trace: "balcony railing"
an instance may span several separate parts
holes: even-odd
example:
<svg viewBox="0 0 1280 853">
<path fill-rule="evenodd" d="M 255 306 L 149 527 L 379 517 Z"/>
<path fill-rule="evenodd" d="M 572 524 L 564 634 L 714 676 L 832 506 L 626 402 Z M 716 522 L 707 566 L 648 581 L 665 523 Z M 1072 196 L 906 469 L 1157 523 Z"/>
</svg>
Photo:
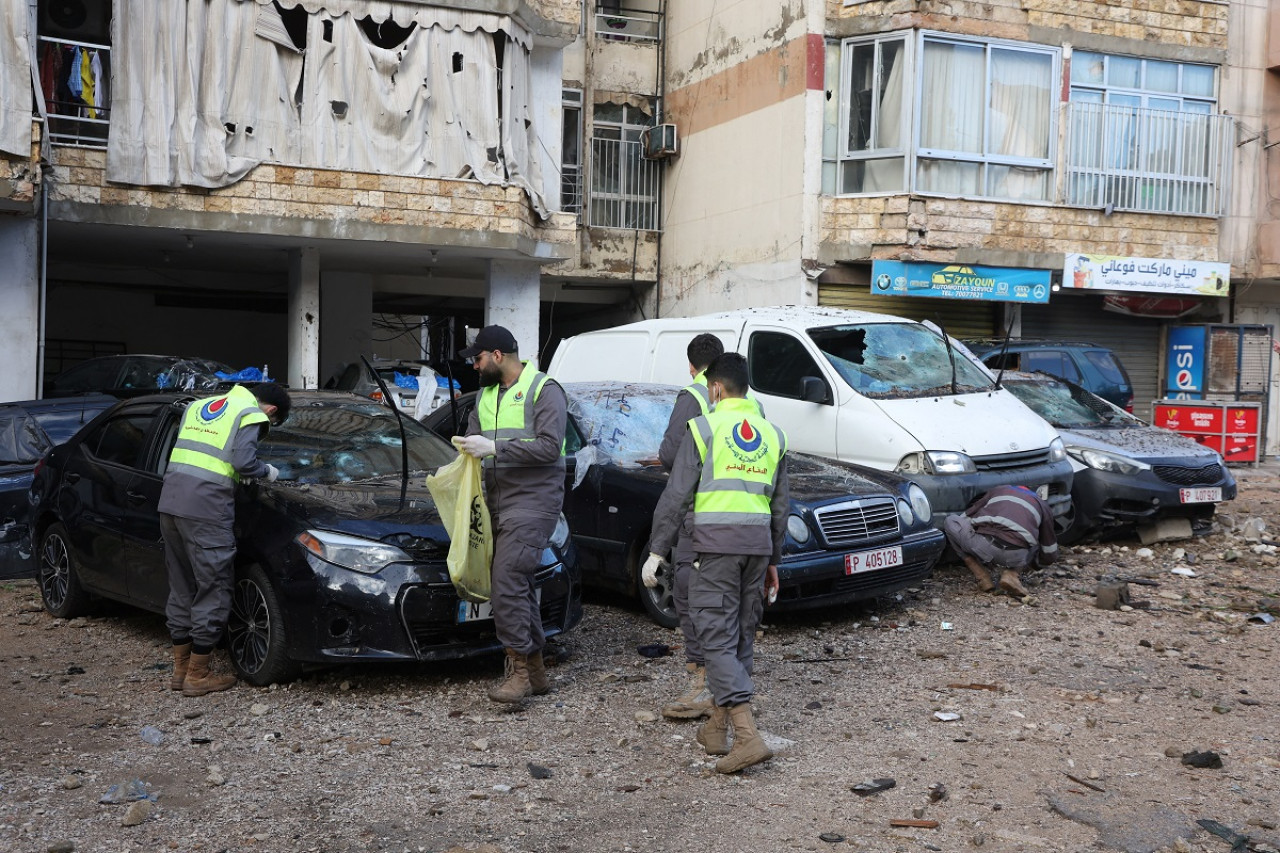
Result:
<svg viewBox="0 0 1280 853">
<path fill-rule="evenodd" d="M 1067 135 L 1065 200 L 1067 204 L 1127 211 L 1220 217 L 1226 214 L 1235 121 L 1230 116 L 1156 110 L 1113 104 L 1073 101 L 1067 105 Z"/>
<path fill-rule="evenodd" d="M 651 230 L 658 230 L 659 162 L 641 158 L 641 144 L 637 141 L 601 138 L 592 138 L 591 146 L 590 196 L 588 202 L 588 224 L 599 227 Z"/>
<path fill-rule="evenodd" d="M 582 205 L 582 172 L 581 167 L 576 165 L 562 164 L 561 169 L 561 211 L 577 215 L 581 213 Z"/>
<path fill-rule="evenodd" d="M 105 45 L 40 36 L 38 51 L 40 81 L 48 117 L 48 130 L 51 141 L 56 144 L 105 149 L 110 115 L 111 47 Z"/>
<path fill-rule="evenodd" d="M 610 40 L 635 41 L 660 41 L 662 26 L 662 12 L 640 9 L 625 8 L 608 3 L 599 3 L 596 8 L 595 23 L 595 31 L 598 37 Z"/>
</svg>

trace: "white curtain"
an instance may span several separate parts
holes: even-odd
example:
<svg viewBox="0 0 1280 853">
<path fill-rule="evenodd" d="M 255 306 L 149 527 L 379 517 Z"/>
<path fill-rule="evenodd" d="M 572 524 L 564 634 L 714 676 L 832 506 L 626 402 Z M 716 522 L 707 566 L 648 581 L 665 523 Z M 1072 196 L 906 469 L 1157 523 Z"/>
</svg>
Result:
<svg viewBox="0 0 1280 853">
<path fill-rule="evenodd" d="M 28 5 L 18 0 L 5 0 L 0 6 L 0 151 L 24 158 L 30 157 L 32 139 L 32 48 Z"/>
<path fill-rule="evenodd" d="M 306 59 L 293 48 L 276 9 L 264 0 L 130 0 L 129 12 L 113 17 L 115 96 L 108 146 L 108 180 L 144 185 L 217 187 L 234 183 L 261 161 L 320 168 L 428 177 L 473 178 L 487 184 L 510 182 L 525 189 L 540 216 L 547 215 L 536 156 L 537 134 L 529 119 L 530 71 L 527 34 L 506 17 L 376 0 L 302 0 L 308 14 Z M 392 20 L 410 30 L 403 43 L 387 49 L 374 44 L 358 22 L 367 16 L 376 21 Z M 501 124 L 495 37 L 505 42 Z"/>
<path fill-rule="evenodd" d="M 923 81 L 920 145 L 924 148 L 980 154 L 983 148 L 982 128 L 985 109 L 984 51 L 982 47 L 938 42 L 926 42 L 924 46 Z M 918 187 L 923 190 L 956 194 L 979 194 L 978 167 L 974 164 L 921 158 L 918 162 Z"/>
<path fill-rule="evenodd" d="M 883 81 L 878 104 L 877 139 L 873 141 L 873 147 L 884 149 L 899 149 L 903 147 L 902 126 L 904 99 L 904 88 L 905 44 L 901 42 L 888 42 L 880 45 Z M 861 192 L 898 192 L 904 188 L 904 166 L 902 157 L 867 161 Z"/>
<path fill-rule="evenodd" d="M 990 153 L 1033 159 L 1048 159 L 1050 135 L 1052 58 L 1047 55 L 1020 51 L 995 49 L 991 54 Z M 986 194 L 1009 199 L 1044 200 L 1048 195 L 1048 171 L 1041 168 L 992 166 Z"/>
<path fill-rule="evenodd" d="M 218 187 L 236 182 L 261 161 L 293 159 L 297 154 L 298 124 L 293 98 L 302 69 L 302 55 L 256 33 L 259 14 L 278 15 L 273 8 L 225 0 L 131 0 L 128 13 L 112 15 L 112 43 L 116 48 L 113 66 L 113 113 L 108 137 L 107 179 L 136 185 Z"/>
</svg>

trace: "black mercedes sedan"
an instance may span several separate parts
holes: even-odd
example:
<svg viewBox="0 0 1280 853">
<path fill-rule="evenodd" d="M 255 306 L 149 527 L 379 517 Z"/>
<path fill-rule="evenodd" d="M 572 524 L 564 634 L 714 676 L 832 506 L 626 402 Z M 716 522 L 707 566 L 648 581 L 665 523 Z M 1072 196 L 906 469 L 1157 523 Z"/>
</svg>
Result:
<svg viewBox="0 0 1280 853">
<path fill-rule="evenodd" d="M 657 588 L 645 588 L 639 572 L 646 555 L 653 511 L 669 477 L 657 462 L 658 449 L 679 389 L 673 386 L 641 383 L 585 382 L 564 384 L 569 412 L 566 440 L 567 481 L 563 511 L 579 551 L 585 585 L 637 596 L 652 619 L 667 628 L 676 626 L 671 573 L 660 573 Z M 901 590 L 927 577 L 946 545 L 942 533 L 930 525 L 931 507 L 923 489 L 898 475 L 797 453 L 788 453 L 791 510 L 777 601 L 769 611 L 783 611 L 844 604 Z M 463 431 L 476 396 L 472 393 L 432 413 L 423 422 L 444 439 Z"/>
<path fill-rule="evenodd" d="M 1218 502 L 1235 499 L 1237 491 L 1236 481 L 1217 451 L 1178 434 L 1148 424 L 1080 386 L 1044 373 L 1004 372 L 1003 383 L 1008 390 L 1059 431 L 1074 469 L 1072 492 L 1073 512 L 1058 540 L 1069 544 L 1090 533 L 1104 533 L 1170 517 L 1188 518 L 1194 531 L 1208 530 Z"/>
<path fill-rule="evenodd" d="M 460 601 L 449 578 L 446 563 L 449 540 L 425 483 L 425 475 L 456 458 L 456 451 L 410 418 L 400 419 L 385 405 L 345 392 L 292 392 L 293 406 L 287 421 L 260 440 L 260 458 L 280 469 L 280 480 L 245 483 L 236 493 L 236 576 L 227 639 L 231 660 L 241 679 L 257 685 L 290 680 L 306 666 L 379 661 L 429 661 L 472 656 L 499 650 L 489 605 Z M 90 610 L 95 598 L 111 599 L 163 614 L 168 588 L 157 508 L 165 467 L 190 395 L 163 394 L 121 401 L 43 459 L 32 484 L 32 541 L 38 561 L 38 580 L 47 612 L 68 618 Z M 544 628 L 548 637 L 572 629 L 582 616 L 580 573 L 566 526 L 562 520 L 536 574 Z"/>
</svg>

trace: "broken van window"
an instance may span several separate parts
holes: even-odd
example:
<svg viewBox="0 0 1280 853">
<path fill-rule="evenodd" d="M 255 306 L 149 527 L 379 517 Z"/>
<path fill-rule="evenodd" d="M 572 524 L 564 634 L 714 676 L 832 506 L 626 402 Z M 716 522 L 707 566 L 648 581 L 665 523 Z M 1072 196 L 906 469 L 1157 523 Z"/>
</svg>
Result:
<svg viewBox="0 0 1280 853">
<path fill-rule="evenodd" d="M 863 325 L 848 325 L 808 330 L 810 336 L 840 375 L 851 387 L 867 397 L 882 399 L 951 395 L 952 391 L 952 360 L 943 339 L 924 325 L 913 323 L 875 323 Z M 955 392 L 966 393 L 988 390 L 993 387 L 993 381 L 957 351 L 954 358 Z"/>
<path fill-rule="evenodd" d="M 1083 388 L 1064 382 L 1043 374 L 1035 374 L 1036 380 L 1005 378 L 1004 386 L 1030 409 L 1057 428 L 1072 429 L 1144 425 L 1141 420 L 1117 408 Z"/>
</svg>

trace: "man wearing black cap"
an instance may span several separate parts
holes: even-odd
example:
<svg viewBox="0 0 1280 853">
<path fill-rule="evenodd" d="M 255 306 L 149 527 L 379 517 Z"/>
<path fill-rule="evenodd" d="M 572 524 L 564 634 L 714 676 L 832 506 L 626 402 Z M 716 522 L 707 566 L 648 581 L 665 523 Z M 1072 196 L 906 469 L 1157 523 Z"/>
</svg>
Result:
<svg viewBox="0 0 1280 853">
<path fill-rule="evenodd" d="M 563 500 L 565 472 L 563 453 L 566 424 L 566 399 L 561 386 L 517 356 L 517 343 L 508 329 L 494 325 L 481 329 L 474 344 L 461 351 L 460 356 L 472 359 L 482 389 L 461 444 L 462 451 L 483 460 L 486 499 L 493 518 L 494 542 L 491 601 L 497 636 L 506 650 L 506 679 L 487 694 L 495 702 L 516 703 L 533 694 L 546 694 L 550 689 L 541 652 L 546 642 L 533 578 L 558 520 Z"/>
</svg>

